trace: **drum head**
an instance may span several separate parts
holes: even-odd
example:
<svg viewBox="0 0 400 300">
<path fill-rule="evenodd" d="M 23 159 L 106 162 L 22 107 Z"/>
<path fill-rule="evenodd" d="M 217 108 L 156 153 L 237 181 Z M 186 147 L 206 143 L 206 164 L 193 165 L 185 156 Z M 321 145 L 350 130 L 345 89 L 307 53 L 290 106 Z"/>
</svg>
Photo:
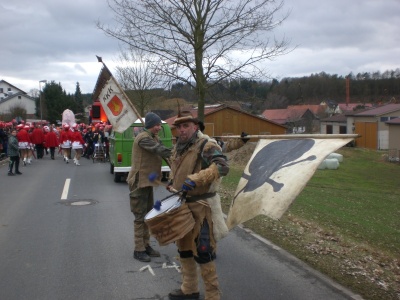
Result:
<svg viewBox="0 0 400 300">
<path fill-rule="evenodd" d="M 159 215 L 171 209 L 172 208 L 178 207 L 181 205 L 181 201 L 179 200 L 179 196 L 174 196 L 170 198 L 161 202 L 161 206 L 159 211 L 154 208 L 146 214 L 145 219 L 146 220 L 148 220 L 158 216 Z"/>
</svg>

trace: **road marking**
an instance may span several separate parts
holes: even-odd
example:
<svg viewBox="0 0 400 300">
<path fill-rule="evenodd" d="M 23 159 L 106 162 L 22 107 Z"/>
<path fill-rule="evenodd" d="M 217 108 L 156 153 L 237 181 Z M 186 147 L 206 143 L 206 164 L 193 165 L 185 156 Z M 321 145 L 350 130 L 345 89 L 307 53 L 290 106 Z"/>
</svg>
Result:
<svg viewBox="0 0 400 300">
<path fill-rule="evenodd" d="M 143 267 L 139 270 L 141 272 L 147 269 L 148 269 L 150 273 L 154 276 L 155 276 L 155 274 L 150 265 L 147 265 Z"/>
<path fill-rule="evenodd" d="M 70 182 L 71 179 L 69 178 L 67 178 L 65 182 L 63 191 L 61 196 L 61 200 L 65 200 L 67 199 Z"/>
<path fill-rule="evenodd" d="M 162 267 L 163 269 L 168 268 L 172 268 L 176 269 L 178 273 L 181 273 L 180 267 L 177 265 L 176 264 L 174 261 L 172 265 L 167 265 L 167 263 L 163 263 Z"/>
</svg>

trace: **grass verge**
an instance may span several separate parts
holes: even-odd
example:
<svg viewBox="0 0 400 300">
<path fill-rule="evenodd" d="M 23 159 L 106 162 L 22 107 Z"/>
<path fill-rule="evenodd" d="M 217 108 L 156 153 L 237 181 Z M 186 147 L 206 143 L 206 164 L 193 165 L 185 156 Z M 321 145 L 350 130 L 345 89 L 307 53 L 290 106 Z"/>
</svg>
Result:
<svg viewBox="0 0 400 300">
<path fill-rule="evenodd" d="M 400 299 L 400 165 L 386 162 L 382 152 L 345 147 L 336 152 L 343 155 L 344 159 L 338 170 L 318 170 L 281 220 L 276 221 L 263 216 L 259 216 L 243 224 L 244 225 L 297 257 L 363 297 L 365 299 L 377 300 L 388 299 Z M 244 164 L 237 164 L 231 161 L 231 170 L 229 175 L 224 178 L 221 193 L 223 211 L 228 213 L 231 200 L 244 168 Z"/>
</svg>

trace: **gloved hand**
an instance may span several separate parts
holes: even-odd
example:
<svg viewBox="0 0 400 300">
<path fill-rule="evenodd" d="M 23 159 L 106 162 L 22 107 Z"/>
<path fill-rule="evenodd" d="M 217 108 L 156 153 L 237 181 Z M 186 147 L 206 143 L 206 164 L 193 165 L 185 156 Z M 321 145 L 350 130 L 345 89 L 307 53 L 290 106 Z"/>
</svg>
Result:
<svg viewBox="0 0 400 300">
<path fill-rule="evenodd" d="M 172 180 L 169 180 L 167 184 L 166 185 L 166 189 L 170 192 L 172 193 L 176 191 L 176 190 L 173 189 L 173 184 Z"/>
<path fill-rule="evenodd" d="M 246 143 L 251 139 L 249 138 L 245 138 L 249 135 L 247 133 L 243 132 L 241 134 L 242 140 L 245 144 Z"/>
<path fill-rule="evenodd" d="M 158 174 L 157 172 L 153 172 L 149 174 L 148 177 L 149 181 L 152 182 L 156 181 L 158 178 Z"/>
<path fill-rule="evenodd" d="M 192 191 L 195 188 L 196 184 L 196 183 L 188 178 L 184 181 L 182 188 L 183 191 L 186 192 Z"/>
</svg>

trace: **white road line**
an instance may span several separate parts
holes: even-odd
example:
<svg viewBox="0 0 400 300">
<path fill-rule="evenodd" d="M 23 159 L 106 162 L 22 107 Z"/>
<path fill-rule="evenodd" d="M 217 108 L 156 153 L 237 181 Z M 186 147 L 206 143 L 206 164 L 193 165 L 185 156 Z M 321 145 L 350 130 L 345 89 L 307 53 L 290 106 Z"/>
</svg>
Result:
<svg viewBox="0 0 400 300">
<path fill-rule="evenodd" d="M 148 269 L 150 273 L 154 276 L 155 276 L 155 274 L 153 270 L 150 265 L 147 265 L 143 267 L 139 270 L 141 272 L 147 269 Z"/>
<path fill-rule="evenodd" d="M 69 188 L 70 182 L 71 179 L 69 178 L 67 178 L 65 182 L 63 191 L 61 196 L 61 200 L 66 200 L 68 195 Z"/>
</svg>

